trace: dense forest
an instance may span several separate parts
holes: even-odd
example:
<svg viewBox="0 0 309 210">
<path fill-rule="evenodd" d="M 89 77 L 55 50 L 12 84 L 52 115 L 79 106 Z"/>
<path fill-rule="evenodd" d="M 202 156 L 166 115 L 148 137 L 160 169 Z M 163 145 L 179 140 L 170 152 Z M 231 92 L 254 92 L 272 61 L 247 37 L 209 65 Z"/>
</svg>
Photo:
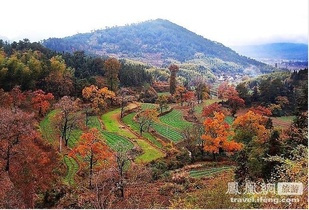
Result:
<svg viewBox="0 0 309 210">
<path fill-rule="evenodd" d="M 236 85 L 227 80 L 211 82 L 196 72 L 193 77 L 188 72 L 189 67 L 201 72 L 209 70 L 198 67 L 202 55 L 194 59 L 197 65 L 174 62 L 167 66 L 159 68 L 128 60 L 87 54 L 84 48 L 74 48 L 81 51 L 70 52 L 72 48 L 60 48 L 55 51 L 25 39 L 18 42 L 9 43 L 0 41 L 0 208 L 208 208 L 308 208 L 308 68 L 292 72 L 273 72 L 250 79 L 245 73 Z M 303 185 L 303 193 L 298 196 L 282 196 L 266 187 L 279 182 L 297 182 Z M 259 185 L 258 191 L 263 195 L 279 199 L 283 202 L 232 202 L 231 198 L 239 199 L 243 198 L 254 199 L 257 195 L 253 193 L 252 183 Z M 216 56 L 233 61 L 234 51 L 220 52 L 225 47 L 215 43 L 217 48 L 209 49 Z M 129 27 L 104 29 L 105 36 L 113 32 L 114 42 L 119 42 L 121 33 L 116 31 Z M 153 28 L 171 23 L 165 21 L 158 21 L 130 26 L 131 30 L 149 24 L 155 24 Z M 169 46 L 171 55 L 176 56 L 173 46 Z M 249 65 L 250 60 L 243 58 L 244 65 Z M 237 182 L 238 191 L 230 186 Z M 172 30 L 185 30 L 174 25 Z M 130 45 L 121 44 L 127 51 Z M 90 34 L 83 34 L 85 41 Z M 158 37 L 150 32 L 149 36 Z"/>
</svg>

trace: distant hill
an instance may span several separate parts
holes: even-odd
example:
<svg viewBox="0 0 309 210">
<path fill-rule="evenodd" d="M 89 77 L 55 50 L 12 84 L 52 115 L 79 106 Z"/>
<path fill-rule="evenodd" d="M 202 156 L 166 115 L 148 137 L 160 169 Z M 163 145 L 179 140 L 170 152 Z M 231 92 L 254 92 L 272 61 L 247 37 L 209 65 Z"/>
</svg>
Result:
<svg viewBox="0 0 309 210">
<path fill-rule="evenodd" d="M 263 59 L 275 59 L 294 60 L 307 61 L 308 59 L 308 45 L 304 44 L 294 43 L 272 43 L 270 44 L 258 45 L 240 46 L 236 46 L 232 48 L 239 53 L 252 58 L 260 60 Z"/>
<path fill-rule="evenodd" d="M 117 27 L 107 28 L 103 30 L 97 30 L 90 33 L 77 34 L 69 37 L 61 38 L 51 38 L 43 41 L 43 45 L 51 49 L 62 52 L 71 52 L 81 50 L 91 54 L 114 56 L 120 58 L 126 58 L 141 61 L 148 64 L 165 67 L 171 62 L 192 63 L 199 66 L 195 68 L 209 70 L 218 74 L 226 72 L 243 72 L 247 69 L 256 69 L 260 72 L 269 72 L 275 69 L 265 64 L 238 54 L 236 52 L 220 43 L 207 39 L 167 20 L 158 19 L 140 23 Z M 196 60 L 198 58 L 198 65 Z"/>
</svg>

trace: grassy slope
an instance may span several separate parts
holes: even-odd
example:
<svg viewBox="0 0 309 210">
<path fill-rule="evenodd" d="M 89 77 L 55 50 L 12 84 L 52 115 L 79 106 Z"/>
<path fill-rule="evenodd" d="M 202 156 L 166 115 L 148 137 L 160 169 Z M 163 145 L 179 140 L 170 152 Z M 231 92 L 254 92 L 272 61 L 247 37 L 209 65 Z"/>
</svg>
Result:
<svg viewBox="0 0 309 210">
<path fill-rule="evenodd" d="M 185 128 L 185 127 L 189 127 L 193 124 L 183 119 L 183 116 L 181 111 L 180 110 L 176 110 L 174 109 L 173 111 L 167 114 L 160 117 L 160 121 L 170 126 L 181 130 Z"/>
<path fill-rule="evenodd" d="M 138 139 L 138 138 L 139 137 L 132 133 L 127 129 L 120 128 L 123 126 L 118 122 L 117 116 L 121 115 L 120 114 L 120 109 L 117 109 L 102 115 L 102 120 L 104 124 L 106 129 L 109 133 L 109 135 L 113 134 L 117 134 L 124 137 L 128 138 L 137 139 L 136 142 L 142 149 L 143 150 L 143 154 L 137 158 L 137 161 L 145 162 L 149 162 L 160 157 L 163 157 L 164 155 L 161 151 L 155 148 L 150 144 L 142 139 Z M 103 134 L 107 136 L 107 133 Z"/>
<path fill-rule="evenodd" d="M 138 123 L 137 123 L 133 120 L 133 116 L 134 117 L 136 113 L 132 113 L 126 116 L 122 119 L 124 123 L 130 127 L 132 129 L 138 133 L 139 133 L 139 127 Z M 160 148 L 162 148 L 162 144 L 154 137 L 149 133 L 147 132 L 143 132 L 143 137 L 144 137 L 154 144 L 155 145 Z"/>
<path fill-rule="evenodd" d="M 93 116 L 91 117 L 90 117 L 88 126 L 91 128 L 95 128 L 98 129 L 102 136 L 106 141 L 107 145 L 113 149 L 115 152 L 120 147 L 126 149 L 124 150 L 129 150 L 133 148 L 134 146 L 128 139 L 114 132 L 110 132 L 109 130 L 103 130 L 101 126 L 100 122 L 97 116 Z"/>
<path fill-rule="evenodd" d="M 40 122 L 40 131 L 44 139 L 48 140 L 49 142 L 53 144 L 57 142 L 58 144 L 58 138 L 57 131 L 55 127 L 52 122 L 54 117 L 55 117 L 58 112 L 57 110 L 52 110 L 52 111 L 48 113 L 44 119 Z M 74 158 L 70 157 L 64 156 L 64 163 L 66 164 L 67 168 L 67 174 L 65 178 L 64 179 L 65 182 L 71 185 L 75 184 L 74 183 L 74 177 L 79 168 L 77 161 Z M 68 145 L 69 148 L 73 148 L 82 133 L 82 131 L 78 129 L 74 129 L 76 130 L 73 130 L 71 136 L 69 140 Z"/>
</svg>

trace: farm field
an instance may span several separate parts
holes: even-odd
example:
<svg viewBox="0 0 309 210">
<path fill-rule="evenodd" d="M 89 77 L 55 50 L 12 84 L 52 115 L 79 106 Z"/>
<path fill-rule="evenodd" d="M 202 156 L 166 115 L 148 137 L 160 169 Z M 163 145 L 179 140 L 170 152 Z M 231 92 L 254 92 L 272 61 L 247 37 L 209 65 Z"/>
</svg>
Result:
<svg viewBox="0 0 309 210">
<path fill-rule="evenodd" d="M 152 146 L 147 142 L 143 140 L 139 139 L 136 140 L 136 141 L 139 147 L 143 150 L 143 154 L 136 158 L 136 161 L 139 162 L 143 163 L 147 163 L 153 160 L 155 160 L 159 158 L 164 157 L 164 153 L 160 151 Z"/>
<path fill-rule="evenodd" d="M 104 139 L 105 139 L 108 146 L 115 151 L 116 151 L 120 148 L 122 148 L 126 150 L 129 150 L 133 148 L 134 146 L 132 142 L 127 138 L 123 136 L 119 135 L 115 132 L 112 132 L 107 130 L 103 130 L 101 126 L 101 124 L 98 117 L 96 116 L 91 116 L 89 119 L 89 125 L 87 125 L 91 128 L 96 128 L 101 134 Z M 114 124 L 114 122 L 111 123 Z"/>
<path fill-rule="evenodd" d="M 224 171 L 231 170 L 233 170 L 234 167 L 228 166 L 221 166 L 223 167 L 218 167 L 203 169 L 195 170 L 191 170 L 189 173 L 190 176 L 194 178 L 199 178 L 203 177 L 212 176 L 218 173 L 220 173 Z"/>
<path fill-rule="evenodd" d="M 136 123 L 133 119 L 136 113 L 130 113 L 122 119 L 123 122 L 132 129 L 136 132 L 139 133 L 139 127 L 138 123 Z M 153 136 L 149 133 L 144 131 L 142 135 L 151 142 L 158 147 L 161 148 L 163 147 L 162 143 L 159 141 Z"/>
<path fill-rule="evenodd" d="M 174 128 L 181 130 L 187 127 L 191 127 L 192 125 L 193 124 L 189 122 L 184 119 L 183 116 L 182 112 L 180 110 L 174 109 L 173 111 L 169 113 L 164 115 L 159 118 L 161 122 L 166 124 Z"/>
<path fill-rule="evenodd" d="M 74 179 L 75 175 L 77 172 L 79 168 L 79 166 L 75 159 L 71 157 L 65 156 L 64 157 L 64 163 L 66 164 L 67 168 L 67 173 L 64 179 L 64 181 L 70 185 L 74 185 L 75 184 L 75 180 Z"/>
<path fill-rule="evenodd" d="M 106 113 L 102 115 L 102 121 L 104 124 L 106 129 L 107 130 L 102 132 L 102 133 L 107 141 L 108 145 L 110 145 L 115 151 L 119 147 L 118 142 L 123 142 L 125 148 L 130 149 L 131 149 L 131 147 L 128 143 L 124 144 L 126 142 L 131 142 L 127 139 L 134 139 L 139 147 L 143 150 L 143 154 L 137 157 L 137 161 L 143 162 L 145 163 L 164 156 L 164 154 L 158 149 L 154 147 L 149 143 L 145 140 L 141 139 L 133 133 L 128 129 L 121 125 L 119 121 L 118 122 L 120 115 L 120 109 L 117 109 Z M 132 148 L 133 148 L 133 144 L 131 143 L 132 144 Z M 127 141 L 124 140 L 126 139 Z"/>
</svg>

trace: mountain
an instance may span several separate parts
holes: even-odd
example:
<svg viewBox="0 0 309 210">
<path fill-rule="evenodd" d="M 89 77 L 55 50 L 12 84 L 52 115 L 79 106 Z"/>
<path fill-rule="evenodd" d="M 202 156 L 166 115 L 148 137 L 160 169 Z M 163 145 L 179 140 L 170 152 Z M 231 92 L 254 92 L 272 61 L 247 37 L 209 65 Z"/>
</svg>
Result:
<svg viewBox="0 0 309 210">
<path fill-rule="evenodd" d="M 254 69 L 260 72 L 269 72 L 275 69 L 265 64 L 238 54 L 236 52 L 220 43 L 207 39 L 182 27 L 167 20 L 157 19 L 129 25 L 118 27 L 107 28 L 102 30 L 98 30 L 88 33 L 78 34 L 63 38 L 51 38 L 43 41 L 42 44 L 51 49 L 62 52 L 84 51 L 91 54 L 114 56 L 120 58 L 127 58 L 140 61 L 153 65 L 166 67 L 169 63 L 174 62 L 193 64 L 197 69 L 204 70 L 208 70 L 218 74 L 226 72 L 243 72 L 247 69 Z"/>
<path fill-rule="evenodd" d="M 270 44 L 257 45 L 237 46 L 233 47 L 233 49 L 237 51 L 239 53 L 255 59 L 262 60 L 269 59 L 276 60 L 280 59 L 287 60 L 292 60 L 307 61 L 308 59 L 308 45 L 306 44 L 294 43 L 272 43 Z"/>
</svg>

